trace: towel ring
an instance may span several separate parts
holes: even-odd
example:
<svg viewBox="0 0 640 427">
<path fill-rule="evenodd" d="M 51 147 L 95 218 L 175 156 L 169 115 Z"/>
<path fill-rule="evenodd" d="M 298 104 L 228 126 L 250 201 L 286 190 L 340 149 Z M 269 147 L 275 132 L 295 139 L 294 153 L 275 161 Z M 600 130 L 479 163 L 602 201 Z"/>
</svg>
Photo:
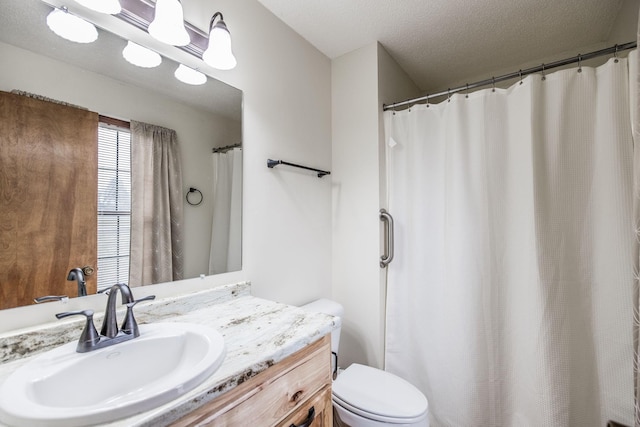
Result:
<svg viewBox="0 0 640 427">
<path fill-rule="evenodd" d="M 193 187 L 190 187 L 188 192 L 186 195 L 186 199 L 187 203 L 193 206 L 197 206 L 201 204 L 203 200 L 203 195 L 200 190 L 197 189 Z M 190 193 L 191 195 L 193 193 L 198 193 L 199 195 L 199 200 L 196 202 L 191 201 L 189 197 Z"/>
</svg>

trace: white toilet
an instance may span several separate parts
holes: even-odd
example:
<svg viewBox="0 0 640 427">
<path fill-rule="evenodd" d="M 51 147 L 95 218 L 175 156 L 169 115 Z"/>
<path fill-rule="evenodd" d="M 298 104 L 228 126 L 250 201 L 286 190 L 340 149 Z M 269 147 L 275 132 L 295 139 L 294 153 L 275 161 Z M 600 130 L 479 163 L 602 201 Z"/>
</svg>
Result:
<svg viewBox="0 0 640 427">
<path fill-rule="evenodd" d="M 338 375 L 332 386 L 332 396 L 334 411 L 335 425 L 340 427 L 344 426 L 357 427 L 429 427 L 427 398 L 414 386 L 402 378 L 379 369 L 358 364 L 352 364 Z M 306 311 L 323 313 L 342 318 L 344 311 L 343 306 L 336 302 L 326 299 L 321 299 L 300 307 Z M 337 355 L 339 344 L 341 327 L 339 326 L 331 334 L 332 351 Z"/>
</svg>

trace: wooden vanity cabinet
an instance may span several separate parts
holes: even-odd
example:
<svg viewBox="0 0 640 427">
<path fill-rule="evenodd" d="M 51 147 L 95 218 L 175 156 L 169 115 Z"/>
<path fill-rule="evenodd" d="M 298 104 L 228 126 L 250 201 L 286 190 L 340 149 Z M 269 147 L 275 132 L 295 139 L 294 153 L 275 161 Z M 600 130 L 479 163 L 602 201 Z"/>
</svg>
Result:
<svg viewBox="0 0 640 427">
<path fill-rule="evenodd" d="M 172 424 L 173 427 L 199 426 L 258 427 L 289 427 L 293 426 L 316 427 L 332 427 L 333 419 L 331 396 L 331 363 L 330 336 L 328 335 L 300 350 L 282 361 L 240 384 L 233 389 L 199 408 Z M 313 421 L 310 420 L 311 409 L 313 413 Z"/>
</svg>

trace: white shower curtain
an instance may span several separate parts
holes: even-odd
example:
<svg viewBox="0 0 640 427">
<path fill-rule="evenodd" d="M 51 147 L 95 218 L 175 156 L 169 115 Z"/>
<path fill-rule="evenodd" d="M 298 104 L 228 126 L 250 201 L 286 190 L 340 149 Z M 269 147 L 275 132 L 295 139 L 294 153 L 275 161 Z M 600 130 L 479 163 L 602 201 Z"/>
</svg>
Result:
<svg viewBox="0 0 640 427">
<path fill-rule="evenodd" d="M 482 427 L 604 427 L 609 419 L 632 426 L 634 419 L 633 348 L 634 223 L 633 218 L 633 145 L 630 121 L 629 76 L 626 58 L 599 67 L 565 70 L 545 76 L 533 75 L 505 90 L 484 90 L 429 106 L 413 106 L 410 111 L 385 112 L 388 179 L 388 207 L 395 219 L 395 258 L 388 271 L 386 369 L 411 381 L 427 395 L 432 426 Z"/>
<path fill-rule="evenodd" d="M 213 206 L 212 229 L 209 269 L 209 274 L 215 274 L 241 270 L 241 222 L 242 200 L 242 148 L 236 148 L 223 153 L 213 153 Z"/>
</svg>

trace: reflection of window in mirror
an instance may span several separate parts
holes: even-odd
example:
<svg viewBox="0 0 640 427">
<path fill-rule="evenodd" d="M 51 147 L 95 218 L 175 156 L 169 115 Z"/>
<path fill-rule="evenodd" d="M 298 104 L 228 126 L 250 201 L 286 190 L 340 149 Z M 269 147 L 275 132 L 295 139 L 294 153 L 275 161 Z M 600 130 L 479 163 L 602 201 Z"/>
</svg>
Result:
<svg viewBox="0 0 640 427">
<path fill-rule="evenodd" d="M 97 259 L 98 267 L 98 291 L 108 288 L 115 283 L 129 283 L 130 238 L 131 210 L 131 171 L 130 167 L 131 147 L 131 137 L 130 130 L 124 127 L 102 122 L 106 118 L 100 117 L 101 121 L 98 130 L 98 239 Z"/>
</svg>

